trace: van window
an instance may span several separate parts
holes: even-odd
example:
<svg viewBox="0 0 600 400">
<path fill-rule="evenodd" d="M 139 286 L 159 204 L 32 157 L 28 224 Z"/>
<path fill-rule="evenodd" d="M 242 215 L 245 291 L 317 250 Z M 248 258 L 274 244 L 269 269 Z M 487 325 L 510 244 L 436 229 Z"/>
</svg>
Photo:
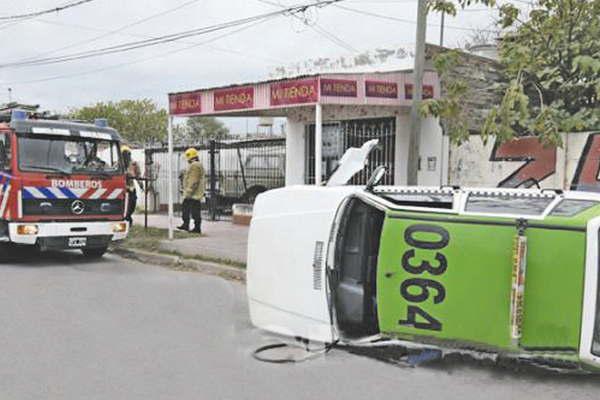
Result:
<svg viewBox="0 0 600 400">
<path fill-rule="evenodd" d="M 431 208 L 452 209 L 453 205 L 454 196 L 452 193 L 442 192 L 398 192 L 396 193 L 377 193 L 383 198 L 397 205 L 406 206 Z"/>
<path fill-rule="evenodd" d="M 565 199 L 560 202 L 553 210 L 549 215 L 554 216 L 560 216 L 569 217 L 574 216 L 586 210 L 599 204 L 599 202 L 590 200 Z"/>
<path fill-rule="evenodd" d="M 465 211 L 470 212 L 475 212 L 497 214 L 526 215 L 541 215 L 553 200 L 554 196 L 533 196 L 523 195 L 501 194 L 479 195 L 481 194 L 470 194 L 468 198 Z"/>
</svg>

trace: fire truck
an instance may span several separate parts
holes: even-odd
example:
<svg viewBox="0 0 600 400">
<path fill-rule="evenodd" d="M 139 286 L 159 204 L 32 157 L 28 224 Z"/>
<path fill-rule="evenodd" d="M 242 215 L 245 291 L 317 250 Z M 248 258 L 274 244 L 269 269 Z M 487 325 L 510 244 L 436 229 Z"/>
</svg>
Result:
<svg viewBox="0 0 600 400">
<path fill-rule="evenodd" d="M 124 239 L 128 232 L 128 225 L 124 220 L 127 201 L 125 174 L 120 152 L 120 137 L 115 129 L 108 127 L 105 119 L 99 119 L 92 124 L 61 120 L 30 119 L 26 111 L 13 110 L 9 117 L 0 121 L 0 243 L 35 246 L 43 251 L 50 250 L 79 249 L 85 256 L 93 258 L 101 257 L 106 251 L 110 242 Z"/>
</svg>

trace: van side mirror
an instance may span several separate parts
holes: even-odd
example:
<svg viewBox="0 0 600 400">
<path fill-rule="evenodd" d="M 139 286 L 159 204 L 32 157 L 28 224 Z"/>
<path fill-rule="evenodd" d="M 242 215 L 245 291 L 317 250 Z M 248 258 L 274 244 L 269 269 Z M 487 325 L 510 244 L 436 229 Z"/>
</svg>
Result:
<svg viewBox="0 0 600 400">
<path fill-rule="evenodd" d="M 372 191 L 375 186 L 378 186 L 384 177 L 387 171 L 387 170 L 386 166 L 380 165 L 374 171 L 371 175 L 366 185 L 366 190 L 368 191 Z"/>
</svg>

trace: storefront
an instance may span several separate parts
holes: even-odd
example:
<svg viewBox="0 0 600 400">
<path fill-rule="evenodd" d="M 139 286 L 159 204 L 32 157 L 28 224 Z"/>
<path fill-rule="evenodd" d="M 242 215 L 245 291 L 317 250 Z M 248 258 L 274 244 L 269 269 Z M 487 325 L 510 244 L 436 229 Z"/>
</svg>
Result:
<svg viewBox="0 0 600 400">
<path fill-rule="evenodd" d="M 348 147 L 358 147 L 367 140 L 379 138 L 380 148 L 371 155 L 369 164 L 365 171 L 354 178 L 356 184 L 365 183 L 371 171 L 379 165 L 387 165 L 389 173 L 385 179 L 387 184 L 404 184 L 406 180 L 409 128 L 409 115 L 412 98 L 412 70 L 394 70 L 396 71 L 305 75 L 278 80 L 248 83 L 169 94 L 170 116 L 275 117 L 286 118 L 286 185 L 297 184 L 319 184 L 325 180 L 336 166 L 339 159 Z M 430 118 L 423 121 L 421 139 L 421 157 L 419 175 L 419 185 L 439 185 L 446 180 L 448 147 L 437 120 Z M 423 84 L 424 98 L 439 98 L 440 86 L 436 72 L 425 72 Z"/>
</svg>

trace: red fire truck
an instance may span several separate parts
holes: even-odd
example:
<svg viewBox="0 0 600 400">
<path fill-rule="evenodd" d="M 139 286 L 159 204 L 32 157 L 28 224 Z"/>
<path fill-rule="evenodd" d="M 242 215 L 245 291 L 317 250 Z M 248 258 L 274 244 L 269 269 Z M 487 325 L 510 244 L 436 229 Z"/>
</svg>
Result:
<svg viewBox="0 0 600 400">
<path fill-rule="evenodd" d="M 125 177 L 120 151 L 120 137 L 116 130 L 108 127 L 104 119 L 96 120 L 94 124 L 87 124 L 58 120 L 29 119 L 25 111 L 14 110 L 9 119 L 0 122 L 0 242 L 37 246 L 41 250 L 80 249 L 87 257 L 101 257 L 111 241 L 124 239 L 128 232 L 128 225 L 124 220 L 126 203 Z"/>
</svg>

